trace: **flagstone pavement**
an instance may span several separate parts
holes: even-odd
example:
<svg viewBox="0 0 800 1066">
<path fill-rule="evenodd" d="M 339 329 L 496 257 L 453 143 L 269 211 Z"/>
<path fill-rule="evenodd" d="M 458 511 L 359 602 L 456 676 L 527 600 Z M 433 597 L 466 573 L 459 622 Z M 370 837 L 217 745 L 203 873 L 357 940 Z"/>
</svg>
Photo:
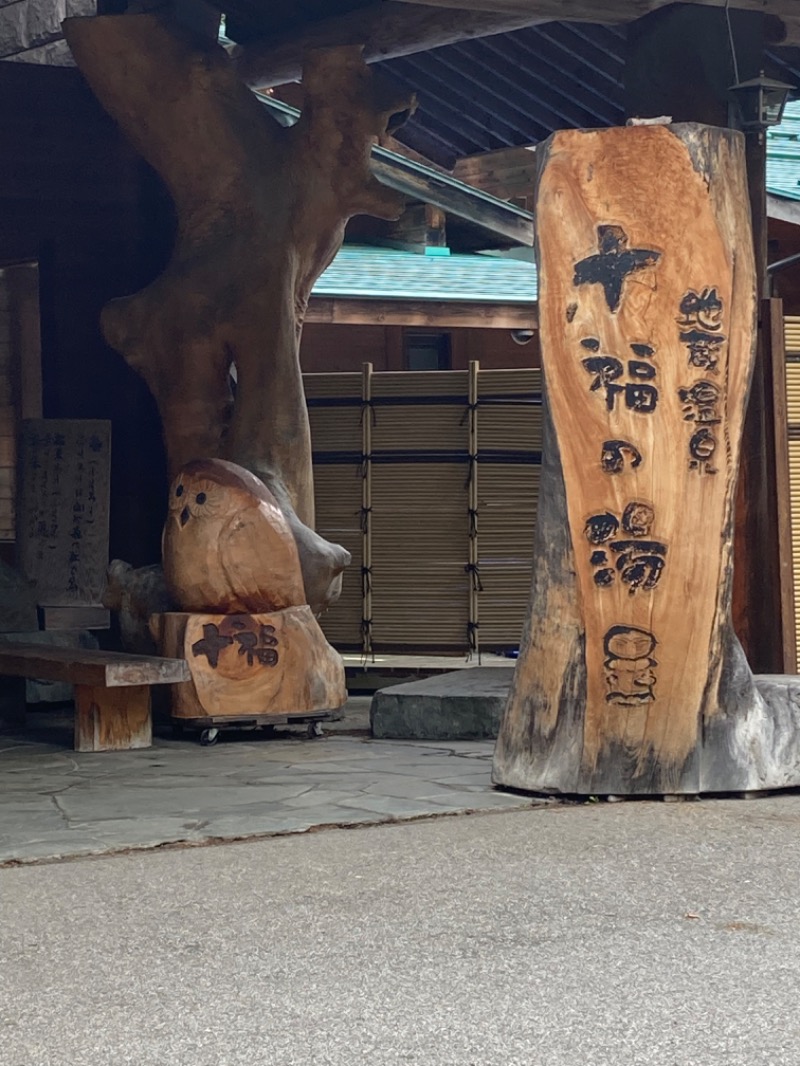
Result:
<svg viewBox="0 0 800 1066">
<path fill-rule="evenodd" d="M 195 845 L 216 841 L 304 832 L 319 826 L 354 826 L 470 812 L 530 808 L 536 800 L 493 790 L 490 780 L 492 742 L 442 742 L 372 741 L 363 729 L 340 732 L 344 726 L 364 725 L 364 700 L 343 723 L 333 724 L 328 735 L 310 740 L 300 731 L 280 733 L 274 738 L 254 734 L 226 735 L 214 747 L 201 747 L 195 738 L 173 740 L 159 735 L 152 749 L 109 753 L 77 753 L 70 749 L 69 720 L 61 720 L 60 729 L 38 730 L 0 741 L 0 863 L 30 862 L 154 847 L 182 842 Z"/>
</svg>

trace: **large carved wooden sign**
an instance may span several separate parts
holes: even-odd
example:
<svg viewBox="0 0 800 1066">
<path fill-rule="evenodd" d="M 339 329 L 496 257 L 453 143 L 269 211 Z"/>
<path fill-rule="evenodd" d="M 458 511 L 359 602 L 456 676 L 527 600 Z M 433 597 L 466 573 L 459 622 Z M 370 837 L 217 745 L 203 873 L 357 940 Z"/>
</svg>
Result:
<svg viewBox="0 0 800 1066">
<path fill-rule="evenodd" d="M 537 209 L 541 333 L 547 412 L 531 614 L 495 756 L 494 781 L 519 788 L 572 793 L 658 793 L 752 787 L 750 724 L 764 709 L 731 627 L 732 510 L 744 411 L 753 358 L 755 285 L 742 138 L 733 132 L 689 125 L 559 132 L 540 150 Z"/>
</svg>

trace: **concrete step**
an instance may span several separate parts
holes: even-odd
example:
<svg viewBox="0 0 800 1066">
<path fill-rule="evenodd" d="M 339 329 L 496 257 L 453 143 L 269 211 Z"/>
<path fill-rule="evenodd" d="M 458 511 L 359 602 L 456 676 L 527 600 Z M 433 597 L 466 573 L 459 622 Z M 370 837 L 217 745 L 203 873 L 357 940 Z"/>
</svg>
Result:
<svg viewBox="0 0 800 1066">
<path fill-rule="evenodd" d="M 492 739 L 496 737 L 513 673 L 507 666 L 482 667 L 460 670 L 382 689 L 373 695 L 370 716 L 373 736 L 377 738 L 439 740 L 467 740 Z"/>
</svg>

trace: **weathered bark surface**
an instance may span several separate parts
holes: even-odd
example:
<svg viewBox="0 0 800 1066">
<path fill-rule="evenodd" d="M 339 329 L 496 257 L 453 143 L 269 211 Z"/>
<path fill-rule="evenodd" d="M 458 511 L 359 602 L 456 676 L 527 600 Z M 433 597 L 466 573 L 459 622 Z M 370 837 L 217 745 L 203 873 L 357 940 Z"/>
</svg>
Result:
<svg viewBox="0 0 800 1066">
<path fill-rule="evenodd" d="M 762 787 L 778 773 L 768 752 L 778 746 L 752 723 L 769 718 L 731 627 L 732 511 L 744 412 L 754 353 L 755 286 L 742 137 L 729 131 L 691 125 L 558 132 L 539 153 L 537 209 L 541 336 L 547 410 L 531 611 L 495 755 L 494 782 L 524 789 L 573 793 L 674 793 Z"/>
<path fill-rule="evenodd" d="M 117 613 L 123 650 L 137 654 L 155 654 L 157 650 L 155 641 L 149 630 L 149 618 L 154 614 L 171 610 L 176 606 L 167 589 L 163 568 L 159 563 L 136 569 L 123 560 L 116 559 L 111 561 L 107 571 L 107 583 L 102 598 L 102 605 Z"/>
<path fill-rule="evenodd" d="M 171 475 L 191 459 L 225 456 L 261 477 L 284 510 L 297 540 L 307 588 L 328 587 L 347 560 L 347 553 L 315 535 L 309 428 L 298 356 L 300 332 L 311 287 L 341 246 L 346 219 L 361 212 L 394 219 L 402 210 L 402 199 L 379 184 L 369 173 L 370 147 L 398 115 L 404 115 L 414 103 L 386 87 L 363 61 L 358 46 L 309 54 L 304 79 L 306 105 L 301 120 L 292 128 L 279 127 L 237 76 L 223 49 L 165 24 L 157 15 L 143 14 L 65 20 L 64 31 L 77 62 L 101 102 L 167 184 L 177 207 L 179 230 L 171 261 L 161 276 L 136 295 L 111 302 L 103 312 L 102 325 L 107 340 L 142 374 L 155 396 L 162 416 Z M 232 363 L 239 383 L 233 406 L 228 382 Z"/>
</svg>

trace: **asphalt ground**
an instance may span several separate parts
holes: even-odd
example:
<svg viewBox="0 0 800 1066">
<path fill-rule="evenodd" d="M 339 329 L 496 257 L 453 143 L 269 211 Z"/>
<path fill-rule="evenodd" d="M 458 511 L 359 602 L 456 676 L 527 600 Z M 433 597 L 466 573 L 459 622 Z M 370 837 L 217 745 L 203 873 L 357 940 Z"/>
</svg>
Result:
<svg viewBox="0 0 800 1066">
<path fill-rule="evenodd" d="M 186 847 L 0 870 L 0 1060 L 4 1066 L 258 1066 L 262 1064 L 472 1066 L 796 1066 L 800 1061 L 800 928 L 798 843 L 800 796 L 786 795 L 753 802 L 631 803 L 546 807 L 201 847 Z"/>
</svg>

